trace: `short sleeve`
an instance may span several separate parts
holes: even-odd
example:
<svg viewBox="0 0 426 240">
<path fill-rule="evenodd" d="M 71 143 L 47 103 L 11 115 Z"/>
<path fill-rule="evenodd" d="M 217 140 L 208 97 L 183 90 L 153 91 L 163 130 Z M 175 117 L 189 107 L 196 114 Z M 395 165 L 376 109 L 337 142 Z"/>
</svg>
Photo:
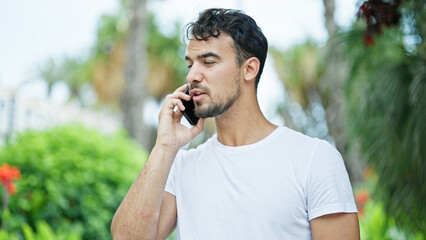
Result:
<svg viewBox="0 0 426 240">
<path fill-rule="evenodd" d="M 165 187 L 165 191 L 166 191 L 176 196 L 175 179 L 176 174 L 175 173 L 176 169 L 176 165 L 179 158 L 180 160 L 181 152 L 182 151 L 179 151 L 175 158 L 170 170 L 167 181 Z"/>
<path fill-rule="evenodd" d="M 311 220 L 317 217 L 328 214 L 357 212 L 352 189 L 346 169 L 342 158 L 339 152 L 332 146 L 328 142 L 321 140 L 315 149 L 309 169 L 307 184 L 307 198 L 308 218 Z"/>
</svg>

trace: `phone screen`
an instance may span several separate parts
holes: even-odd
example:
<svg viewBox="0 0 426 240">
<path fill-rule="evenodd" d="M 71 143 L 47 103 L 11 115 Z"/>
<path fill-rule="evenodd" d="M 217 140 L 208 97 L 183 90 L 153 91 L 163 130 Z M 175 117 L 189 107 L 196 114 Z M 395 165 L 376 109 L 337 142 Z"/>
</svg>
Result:
<svg viewBox="0 0 426 240">
<path fill-rule="evenodd" d="M 188 101 L 181 99 L 184 106 L 185 106 L 185 110 L 183 111 L 181 111 L 185 117 L 191 125 L 196 125 L 199 119 L 195 114 L 194 112 L 195 108 L 195 105 L 192 99 Z M 185 89 L 185 94 L 189 95 L 189 87 L 187 87 L 186 91 Z"/>
</svg>

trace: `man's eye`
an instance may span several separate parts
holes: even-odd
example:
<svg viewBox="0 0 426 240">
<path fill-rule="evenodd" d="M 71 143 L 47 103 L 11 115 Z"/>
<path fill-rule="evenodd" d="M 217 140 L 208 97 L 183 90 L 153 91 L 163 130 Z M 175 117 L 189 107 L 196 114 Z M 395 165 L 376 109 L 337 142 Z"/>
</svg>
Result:
<svg viewBox="0 0 426 240">
<path fill-rule="evenodd" d="M 192 66 L 193 65 L 187 65 L 187 67 L 189 70 Z"/>
<path fill-rule="evenodd" d="M 206 66 L 207 65 L 211 65 L 215 63 L 216 62 L 210 61 L 205 61 Z"/>
</svg>

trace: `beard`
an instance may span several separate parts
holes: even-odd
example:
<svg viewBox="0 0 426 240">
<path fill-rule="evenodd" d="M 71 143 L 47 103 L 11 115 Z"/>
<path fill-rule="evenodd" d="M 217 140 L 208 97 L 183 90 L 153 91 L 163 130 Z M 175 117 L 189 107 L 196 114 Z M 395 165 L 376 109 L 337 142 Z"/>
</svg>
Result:
<svg viewBox="0 0 426 240">
<path fill-rule="evenodd" d="M 226 112 L 235 102 L 240 96 L 241 94 L 240 77 L 239 73 L 234 79 L 233 83 L 234 87 L 234 91 L 233 92 L 232 90 L 230 95 L 225 96 L 217 101 L 213 99 L 212 99 L 208 107 L 203 109 L 201 107 L 201 103 L 197 102 L 195 102 L 196 107 L 194 111 L 196 116 L 200 118 L 206 118 L 219 116 Z M 197 87 L 199 86 L 195 86 L 193 87 Z"/>
</svg>

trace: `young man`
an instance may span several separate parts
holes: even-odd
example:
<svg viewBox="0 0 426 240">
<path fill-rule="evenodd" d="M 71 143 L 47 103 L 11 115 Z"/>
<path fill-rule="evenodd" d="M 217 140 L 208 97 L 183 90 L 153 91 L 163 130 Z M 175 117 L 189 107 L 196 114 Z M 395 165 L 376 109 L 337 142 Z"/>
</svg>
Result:
<svg viewBox="0 0 426 240">
<path fill-rule="evenodd" d="M 267 40 L 252 18 L 237 10 L 217 9 L 208 9 L 201 13 L 197 21 L 189 25 L 187 34 L 189 41 L 185 58 L 189 69 L 187 77 L 188 83 L 166 97 L 159 116 L 157 140 L 148 160 L 117 211 L 112 222 L 112 234 L 115 239 L 166 239 L 177 226 L 178 239 L 256 239 L 359 239 L 358 220 L 351 187 L 341 156 L 331 145 L 324 141 L 308 137 L 284 127 L 278 127 L 269 122 L 262 114 L 257 101 L 256 90 L 267 54 Z M 184 151 L 179 149 L 203 131 L 204 120 L 209 117 L 215 117 L 217 134 L 195 149 Z M 182 100 L 192 99 L 196 105 L 195 112 L 200 118 L 197 125 L 189 129 L 180 123 L 183 107 Z M 183 94 L 188 84 L 191 96 Z"/>
</svg>

